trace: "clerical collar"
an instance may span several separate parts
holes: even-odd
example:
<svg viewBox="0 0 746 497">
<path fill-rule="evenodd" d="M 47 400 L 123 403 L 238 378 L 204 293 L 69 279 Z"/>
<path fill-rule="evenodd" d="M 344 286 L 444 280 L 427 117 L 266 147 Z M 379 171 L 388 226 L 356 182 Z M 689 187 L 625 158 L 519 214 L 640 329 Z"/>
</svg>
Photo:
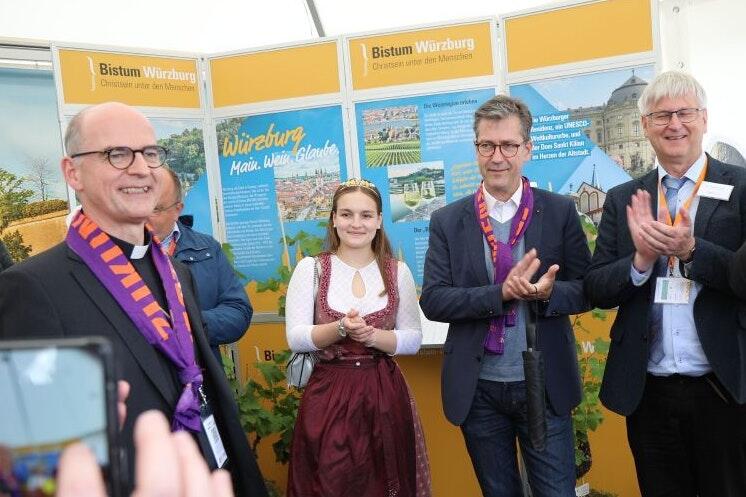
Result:
<svg viewBox="0 0 746 497">
<path fill-rule="evenodd" d="M 116 245 L 120 247 L 124 254 L 126 254 L 128 258 L 132 260 L 141 259 L 146 255 L 150 245 L 150 236 L 146 229 L 145 234 L 144 245 L 134 245 L 111 235 L 109 235 L 111 239 Z"/>
</svg>

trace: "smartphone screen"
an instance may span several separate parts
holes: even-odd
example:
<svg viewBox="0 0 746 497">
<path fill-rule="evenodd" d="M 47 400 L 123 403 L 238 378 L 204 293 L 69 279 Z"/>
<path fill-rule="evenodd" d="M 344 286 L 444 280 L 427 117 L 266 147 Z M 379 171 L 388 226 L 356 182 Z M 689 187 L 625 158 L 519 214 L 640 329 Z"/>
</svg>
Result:
<svg viewBox="0 0 746 497">
<path fill-rule="evenodd" d="M 115 401 L 110 372 L 110 345 L 105 341 L 95 338 L 46 341 L 0 343 L 0 398 L 3 406 L 0 410 L 0 497 L 34 497 L 53 496 L 56 489 L 55 479 L 60 456 L 65 447 L 76 442 L 83 442 L 91 449 L 102 469 L 110 489 L 113 449 L 111 424 L 116 422 L 112 407 Z"/>
</svg>

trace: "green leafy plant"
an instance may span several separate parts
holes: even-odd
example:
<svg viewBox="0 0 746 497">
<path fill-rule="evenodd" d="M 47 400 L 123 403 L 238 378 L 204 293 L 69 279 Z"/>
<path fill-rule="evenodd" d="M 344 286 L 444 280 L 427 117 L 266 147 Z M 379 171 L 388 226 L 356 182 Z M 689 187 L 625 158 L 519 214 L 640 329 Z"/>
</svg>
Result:
<svg viewBox="0 0 746 497">
<path fill-rule="evenodd" d="M 11 257 L 15 262 L 19 262 L 29 257 L 32 247 L 25 244 L 21 233 L 17 230 L 12 231 L 6 230 L 0 237 L 5 245 L 7 250 Z"/>
<path fill-rule="evenodd" d="M 323 249 L 324 239 L 301 230 L 294 237 L 286 236 L 280 239 L 279 243 L 287 247 L 288 253 L 293 248 L 300 251 L 301 256 L 314 256 L 320 253 Z M 264 292 L 269 291 L 278 292 L 282 288 L 287 288 L 294 266 L 281 265 L 277 269 L 276 275 L 264 281 L 257 281 L 257 292 Z M 286 297 L 284 293 L 278 297 L 278 316 L 285 316 L 285 301 Z M 325 230 L 327 226 L 328 222 L 324 221 L 317 223 L 319 227 Z"/>
<path fill-rule="evenodd" d="M 253 365 L 260 374 L 259 380 L 250 378 L 243 384 L 237 379 L 231 358 L 224 358 L 224 367 L 230 383 L 234 390 L 239 410 L 240 421 L 245 431 L 249 434 L 251 447 L 255 454 L 261 440 L 275 434 L 279 435 L 279 439 L 272 445 L 277 462 L 284 464 L 289 461 L 289 450 L 301 395 L 299 390 L 287 386 L 284 369 L 291 353 L 288 349 L 275 354 L 273 360 L 257 362 Z"/>
<path fill-rule="evenodd" d="M 576 478 L 584 476 L 590 469 L 592 461 L 588 433 L 596 430 L 603 421 L 603 415 L 599 398 L 600 389 L 604 371 L 606 358 L 609 348 L 609 341 L 598 337 L 587 349 L 582 346 L 581 342 L 576 343 L 583 393 L 582 401 L 573 411 L 573 419 L 575 439 L 575 452 Z M 583 326 L 582 318 L 588 314 L 574 316 L 573 328 L 590 334 L 588 329 Z M 606 321 L 606 310 L 594 309 L 590 314 L 591 318 Z"/>
</svg>

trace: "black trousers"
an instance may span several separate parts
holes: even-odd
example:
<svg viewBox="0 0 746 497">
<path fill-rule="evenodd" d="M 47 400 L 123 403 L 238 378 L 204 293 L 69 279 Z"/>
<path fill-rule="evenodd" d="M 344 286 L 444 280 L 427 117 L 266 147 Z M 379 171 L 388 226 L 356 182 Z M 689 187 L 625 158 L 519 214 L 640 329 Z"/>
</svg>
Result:
<svg viewBox="0 0 746 497">
<path fill-rule="evenodd" d="M 746 405 L 736 404 L 712 373 L 702 377 L 674 375 L 667 377 L 648 375 L 642 400 L 636 411 L 627 418 L 628 439 L 633 456 L 642 497 L 746 497 Z"/>
</svg>

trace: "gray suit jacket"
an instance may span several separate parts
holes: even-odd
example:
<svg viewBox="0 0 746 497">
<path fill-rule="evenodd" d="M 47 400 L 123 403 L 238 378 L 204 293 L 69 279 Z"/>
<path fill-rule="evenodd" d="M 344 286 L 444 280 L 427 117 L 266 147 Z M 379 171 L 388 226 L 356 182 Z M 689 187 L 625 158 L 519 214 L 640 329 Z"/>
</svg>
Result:
<svg viewBox="0 0 746 497">
<path fill-rule="evenodd" d="M 603 404 L 611 410 L 623 415 L 630 415 L 640 403 L 645 385 L 649 350 L 648 318 L 651 305 L 651 288 L 656 278 L 651 278 L 642 286 L 636 287 L 631 283 L 630 270 L 635 250 L 627 225 L 626 208 L 633 193 L 639 189 L 646 189 L 651 195 L 653 213 L 657 210 L 658 184 L 657 170 L 611 189 L 607 195 L 590 270 L 584 279 L 587 296 L 595 306 L 606 308 L 620 307 L 611 329 L 611 344 L 600 395 Z M 700 197 L 695 220 L 694 232 L 696 247 L 689 277 L 703 286 L 694 303 L 694 318 L 700 342 L 716 376 L 734 398 L 741 403 L 746 401 L 746 314 L 730 287 L 728 280 L 734 253 L 746 240 L 746 170 L 708 158 L 708 168 L 705 180 L 735 186 L 728 201 Z"/>
<path fill-rule="evenodd" d="M 424 282 L 420 305 L 425 315 L 432 320 L 451 323 L 443 349 L 442 396 L 446 417 L 454 424 L 460 425 L 468 415 L 477 385 L 484 349 L 483 345 L 491 317 L 503 313 L 502 286 L 490 284 L 484 255 L 483 234 L 477 220 L 472 196 L 468 196 L 436 211 L 430 220 L 429 245 L 424 268 Z M 541 307 L 537 325 L 537 348 L 544 352 L 546 372 L 546 390 L 551 408 L 558 414 L 566 414 L 581 401 L 581 388 L 574 335 L 568 315 L 583 312 L 589 308 L 583 294 L 582 280 L 590 260 L 588 245 L 572 199 L 533 188 L 535 205 L 532 220 L 524 236 L 525 251 L 536 247 L 541 263 L 536 280 L 553 264 L 559 264 L 560 268 L 549 303 Z"/>
</svg>

